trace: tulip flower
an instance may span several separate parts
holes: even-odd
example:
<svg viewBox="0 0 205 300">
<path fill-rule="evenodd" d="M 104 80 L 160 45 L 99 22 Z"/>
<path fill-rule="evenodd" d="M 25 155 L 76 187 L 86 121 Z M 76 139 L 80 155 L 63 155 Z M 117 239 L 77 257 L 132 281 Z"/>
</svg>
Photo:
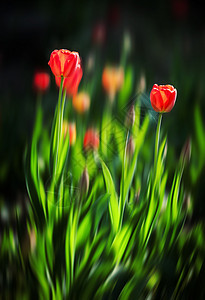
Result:
<svg viewBox="0 0 205 300">
<path fill-rule="evenodd" d="M 64 79 L 63 86 L 63 87 L 66 91 L 67 94 L 71 96 L 76 94 L 77 93 L 79 84 L 81 80 L 83 74 L 82 69 L 80 65 L 80 63 L 76 68 L 75 72 L 69 77 Z M 55 79 L 57 86 L 60 87 L 61 79 L 61 77 L 57 77 L 56 75 Z"/>
<path fill-rule="evenodd" d="M 74 145 L 76 140 L 76 124 L 74 122 L 70 123 L 66 122 L 68 121 L 63 121 L 62 130 L 62 131 L 64 135 L 64 139 L 69 131 L 69 141 L 70 145 Z"/>
<path fill-rule="evenodd" d="M 105 67 L 103 71 L 102 78 L 102 83 L 103 87 L 108 94 L 109 97 L 111 101 L 113 101 L 117 91 L 119 91 L 122 86 L 124 82 L 124 72 L 122 68 L 120 67 Z"/>
<path fill-rule="evenodd" d="M 135 149 L 135 144 L 132 136 L 131 135 L 127 144 L 127 151 L 126 153 L 129 159 L 131 159 L 133 156 Z"/>
<path fill-rule="evenodd" d="M 99 135 L 97 131 L 93 129 L 88 129 L 85 134 L 84 139 L 83 146 L 85 150 L 89 149 L 96 150 L 99 148 Z"/>
<path fill-rule="evenodd" d="M 154 85 L 151 91 L 150 96 L 151 104 L 154 110 L 161 113 L 168 112 L 170 112 L 172 109 L 175 103 L 177 95 L 177 90 L 171 85 L 160 85 L 154 84 Z"/>
<path fill-rule="evenodd" d="M 127 113 L 125 121 L 125 126 L 130 129 L 134 124 L 135 120 L 135 108 L 133 104 L 132 104 L 130 108 Z"/>
<path fill-rule="evenodd" d="M 75 95 L 74 96 L 72 102 L 74 108 L 78 113 L 82 114 L 88 110 L 90 106 L 90 97 L 88 93 L 84 92 L 81 92 Z"/>
<path fill-rule="evenodd" d="M 48 73 L 46 72 L 36 72 L 34 75 L 33 81 L 33 85 L 35 90 L 42 93 L 46 91 L 48 89 L 50 82 L 50 77 Z"/>
<path fill-rule="evenodd" d="M 66 78 L 71 76 L 75 72 L 77 67 L 80 63 L 80 58 L 78 53 L 69 51 L 69 50 L 62 49 L 60 50 L 55 50 L 51 53 L 50 58 L 49 65 L 54 75 L 58 77 L 62 77 Z"/>
<path fill-rule="evenodd" d="M 154 84 L 150 94 L 150 98 L 151 104 L 153 108 L 156 112 L 159 112 L 158 124 L 157 125 L 155 143 L 154 164 L 154 175 L 156 172 L 157 161 L 159 145 L 160 134 L 160 130 L 162 118 L 162 113 L 166 112 L 170 112 L 174 106 L 176 100 L 177 94 L 177 90 L 171 85 L 160 85 Z"/>
<path fill-rule="evenodd" d="M 80 192 L 82 195 L 86 195 L 89 189 L 89 176 L 87 168 L 85 167 L 81 176 L 79 186 L 80 184 Z"/>
<path fill-rule="evenodd" d="M 137 92 L 140 93 L 144 93 L 146 88 L 146 79 L 144 73 L 141 73 L 141 74 L 137 87 Z"/>
</svg>

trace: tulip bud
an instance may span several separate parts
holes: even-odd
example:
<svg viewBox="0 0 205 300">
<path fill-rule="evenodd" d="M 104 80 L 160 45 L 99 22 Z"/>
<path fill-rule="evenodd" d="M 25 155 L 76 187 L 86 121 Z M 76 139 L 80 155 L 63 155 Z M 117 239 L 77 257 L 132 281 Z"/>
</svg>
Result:
<svg viewBox="0 0 205 300">
<path fill-rule="evenodd" d="M 124 49 L 126 53 L 129 53 L 131 49 L 131 39 L 130 35 L 128 31 L 126 31 L 124 35 Z"/>
<path fill-rule="evenodd" d="M 139 188 L 135 195 L 134 199 L 134 203 L 137 204 L 139 203 L 140 192 L 140 188 Z"/>
<path fill-rule="evenodd" d="M 187 211 L 189 211 L 191 206 L 191 195 L 186 193 L 183 200 L 182 208 Z"/>
<path fill-rule="evenodd" d="M 134 105 L 131 105 L 131 106 L 126 116 L 125 122 L 125 126 L 128 128 L 130 128 L 134 125 L 135 119 L 135 110 Z"/>
<path fill-rule="evenodd" d="M 85 167 L 80 179 L 80 191 L 81 195 L 86 195 L 89 189 L 89 175 L 86 167 Z"/>
<path fill-rule="evenodd" d="M 127 152 L 127 156 L 130 160 L 131 159 L 133 155 L 135 150 L 135 146 L 132 136 L 130 136 L 127 146 L 127 150 L 126 154 Z"/>
<path fill-rule="evenodd" d="M 35 252 L 34 251 L 36 247 L 36 233 L 34 229 L 33 228 L 30 232 L 29 239 L 30 237 L 30 246 L 31 252 Z"/>
<path fill-rule="evenodd" d="M 93 71 L 95 66 L 95 57 L 91 52 L 87 59 L 86 65 L 86 69 L 87 73 L 89 73 Z"/>
<path fill-rule="evenodd" d="M 184 164 L 188 163 L 190 161 L 191 155 L 191 138 L 188 138 L 184 145 L 182 149 L 181 156 L 181 158 Z"/>
<path fill-rule="evenodd" d="M 29 253 L 34 251 L 36 246 L 36 233 L 34 229 L 30 229 L 32 230 L 30 232 L 26 232 L 21 243 L 21 249 L 23 257 L 26 258 L 28 257 Z"/>
<path fill-rule="evenodd" d="M 167 150 L 168 146 L 166 141 L 163 154 L 162 159 L 162 161 L 164 161 L 167 155 Z"/>
<path fill-rule="evenodd" d="M 142 73 L 140 77 L 137 89 L 138 94 L 139 93 L 144 93 L 144 92 L 146 88 L 146 81 L 144 73 Z"/>
</svg>

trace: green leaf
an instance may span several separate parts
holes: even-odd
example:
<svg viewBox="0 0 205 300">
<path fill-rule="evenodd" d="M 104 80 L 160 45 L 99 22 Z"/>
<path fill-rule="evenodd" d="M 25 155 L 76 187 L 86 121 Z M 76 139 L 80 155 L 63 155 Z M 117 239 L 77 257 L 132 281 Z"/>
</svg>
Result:
<svg viewBox="0 0 205 300">
<path fill-rule="evenodd" d="M 101 159 L 101 163 L 104 177 L 107 191 L 110 195 L 109 211 L 110 213 L 111 222 L 114 232 L 117 232 L 119 227 L 120 217 L 120 212 L 118 204 L 118 199 L 117 194 L 115 188 L 114 181 L 113 183 L 112 177 L 109 170 L 103 161 Z"/>
<path fill-rule="evenodd" d="M 45 208 L 43 208 L 43 203 L 39 200 L 41 199 L 40 194 L 39 182 L 38 175 L 38 163 L 36 157 L 37 155 L 36 150 L 36 146 L 35 148 L 33 144 L 33 151 L 31 151 L 31 148 L 26 149 L 24 159 L 24 168 L 26 183 L 27 188 L 29 196 L 32 206 L 34 212 L 34 216 L 36 224 L 38 227 L 42 228 L 45 223 Z M 34 143 L 35 145 L 35 139 L 34 141 L 33 139 L 32 144 Z M 43 194 L 42 190 L 41 189 L 41 194 Z"/>
<path fill-rule="evenodd" d="M 80 247 L 85 244 L 89 237 L 92 225 L 91 213 L 87 213 L 87 214 L 83 219 L 79 226 L 77 233 L 76 248 Z"/>
<path fill-rule="evenodd" d="M 49 160 L 50 168 L 50 174 L 56 173 L 54 171 L 56 160 L 55 162 L 56 154 L 57 134 L 58 125 L 57 121 L 58 121 L 57 115 L 58 111 L 57 106 L 56 108 L 52 124 L 51 136 L 50 141 L 50 156 Z"/>
<path fill-rule="evenodd" d="M 148 114 L 145 118 L 143 123 L 139 131 L 138 130 L 135 124 L 134 126 L 134 130 L 135 134 L 133 134 L 133 138 L 135 143 L 135 149 L 133 157 L 130 164 L 125 166 L 124 185 L 124 190 L 123 194 L 120 195 L 120 203 L 125 203 L 127 199 L 129 191 L 131 186 L 135 171 L 137 162 L 137 158 L 140 150 L 143 144 L 148 127 L 149 123 L 149 119 Z M 122 204 L 121 207 L 123 206 Z"/>
<path fill-rule="evenodd" d="M 123 256 L 131 235 L 131 226 L 130 228 L 129 224 L 124 224 L 122 228 L 116 235 L 113 242 L 112 247 L 114 249 L 115 257 L 115 262 L 119 263 Z"/>
<path fill-rule="evenodd" d="M 124 106 L 129 98 L 130 98 L 132 90 L 133 84 L 133 68 L 130 66 L 126 68 L 125 74 L 124 83 L 122 88 L 121 89 L 119 93 L 118 102 L 119 108 L 123 108 L 121 107 Z"/>
<path fill-rule="evenodd" d="M 196 136 L 198 145 L 199 145 L 200 151 L 201 152 L 204 154 L 205 148 L 205 143 L 204 138 L 205 140 L 205 135 L 204 131 L 202 118 L 200 113 L 199 106 L 196 106 L 195 109 L 194 113 L 195 127 Z"/>
</svg>

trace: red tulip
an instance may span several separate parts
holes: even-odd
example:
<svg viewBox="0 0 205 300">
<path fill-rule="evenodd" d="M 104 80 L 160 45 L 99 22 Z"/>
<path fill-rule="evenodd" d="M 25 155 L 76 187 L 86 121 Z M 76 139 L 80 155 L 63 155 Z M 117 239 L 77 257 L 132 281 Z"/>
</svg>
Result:
<svg viewBox="0 0 205 300">
<path fill-rule="evenodd" d="M 79 84 L 81 80 L 83 73 L 82 69 L 80 65 L 80 63 L 76 68 L 75 72 L 68 78 L 66 78 L 64 79 L 63 88 L 66 89 L 67 94 L 70 95 L 75 95 L 77 93 Z M 57 77 L 56 75 L 55 79 L 57 86 L 60 87 L 61 79 L 61 77 Z"/>
<path fill-rule="evenodd" d="M 171 85 L 160 85 L 154 84 L 154 85 L 151 91 L 150 96 L 151 104 L 154 110 L 158 112 L 164 113 L 165 112 L 170 112 L 172 109 L 175 103 L 177 95 L 177 90 Z"/>
<path fill-rule="evenodd" d="M 37 72 L 34 74 L 33 85 L 36 90 L 40 92 L 44 92 L 48 89 L 50 82 L 50 77 L 48 73 L 44 72 Z"/>
<path fill-rule="evenodd" d="M 85 134 L 84 139 L 83 145 L 84 149 L 90 149 L 97 150 L 99 147 L 99 135 L 97 131 L 93 129 L 88 129 Z"/>
<path fill-rule="evenodd" d="M 51 54 L 49 63 L 48 63 L 52 71 L 55 76 L 59 77 L 63 76 L 64 78 L 69 77 L 75 72 L 77 67 L 80 63 L 80 58 L 78 53 L 76 52 L 72 52 L 68 50 L 60 49 L 62 50 L 54 50 Z"/>
</svg>

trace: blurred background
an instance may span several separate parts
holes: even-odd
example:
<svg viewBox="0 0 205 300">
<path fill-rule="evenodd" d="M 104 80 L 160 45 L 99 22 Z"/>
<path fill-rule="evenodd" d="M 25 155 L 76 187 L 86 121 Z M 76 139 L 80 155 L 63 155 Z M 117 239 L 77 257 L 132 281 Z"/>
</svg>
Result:
<svg viewBox="0 0 205 300">
<path fill-rule="evenodd" d="M 39 69 L 50 72 L 48 64 L 50 54 L 53 50 L 62 48 L 78 51 L 82 59 L 84 74 L 82 83 L 85 87 L 88 80 L 85 76 L 87 67 L 92 63 L 93 55 L 98 58 L 99 65 L 95 65 L 94 69 L 102 70 L 106 63 L 120 64 L 122 47 L 129 47 L 128 65 L 134 67 L 134 77 L 135 83 L 143 73 L 146 80 L 145 96 L 149 99 L 149 94 L 154 83 L 163 84 L 173 84 L 177 89 L 178 93 L 176 105 L 172 112 L 163 118 L 163 130 L 168 133 L 168 140 L 170 145 L 168 165 L 173 173 L 174 163 L 179 157 L 182 148 L 188 137 L 193 137 L 196 141 L 193 151 L 193 159 L 197 160 L 199 149 L 197 145 L 197 123 L 195 109 L 196 105 L 200 114 L 200 119 L 204 125 L 205 101 L 205 28 L 204 10 L 201 1 L 182 0 L 156 1 L 145 0 L 141 1 L 96 1 L 92 0 L 82 1 L 56 1 L 40 0 L 38 1 L 4 1 L 0 11 L 0 158 L 0 235 L 7 226 L 16 226 L 14 209 L 16 205 L 25 206 L 27 196 L 23 164 L 23 159 L 26 145 L 30 142 L 35 117 L 36 95 L 32 85 L 34 72 Z M 188 170 L 185 180 L 195 198 L 193 214 L 191 222 L 205 218 L 205 207 L 203 196 L 203 189 L 205 182 L 204 159 L 200 164 L 200 168 L 193 181 Z M 44 96 L 43 104 L 44 114 L 44 122 L 51 123 L 57 99 L 57 89 L 52 75 L 49 92 Z M 94 94 L 92 101 L 95 108 L 102 99 L 100 95 L 103 91 L 101 87 Z M 199 134 L 199 140 L 203 139 L 205 135 Z M 135 96 L 135 89 L 131 96 Z M 126 42 L 125 36 L 129 37 Z M 99 79 L 98 85 L 102 84 Z"/>
</svg>

